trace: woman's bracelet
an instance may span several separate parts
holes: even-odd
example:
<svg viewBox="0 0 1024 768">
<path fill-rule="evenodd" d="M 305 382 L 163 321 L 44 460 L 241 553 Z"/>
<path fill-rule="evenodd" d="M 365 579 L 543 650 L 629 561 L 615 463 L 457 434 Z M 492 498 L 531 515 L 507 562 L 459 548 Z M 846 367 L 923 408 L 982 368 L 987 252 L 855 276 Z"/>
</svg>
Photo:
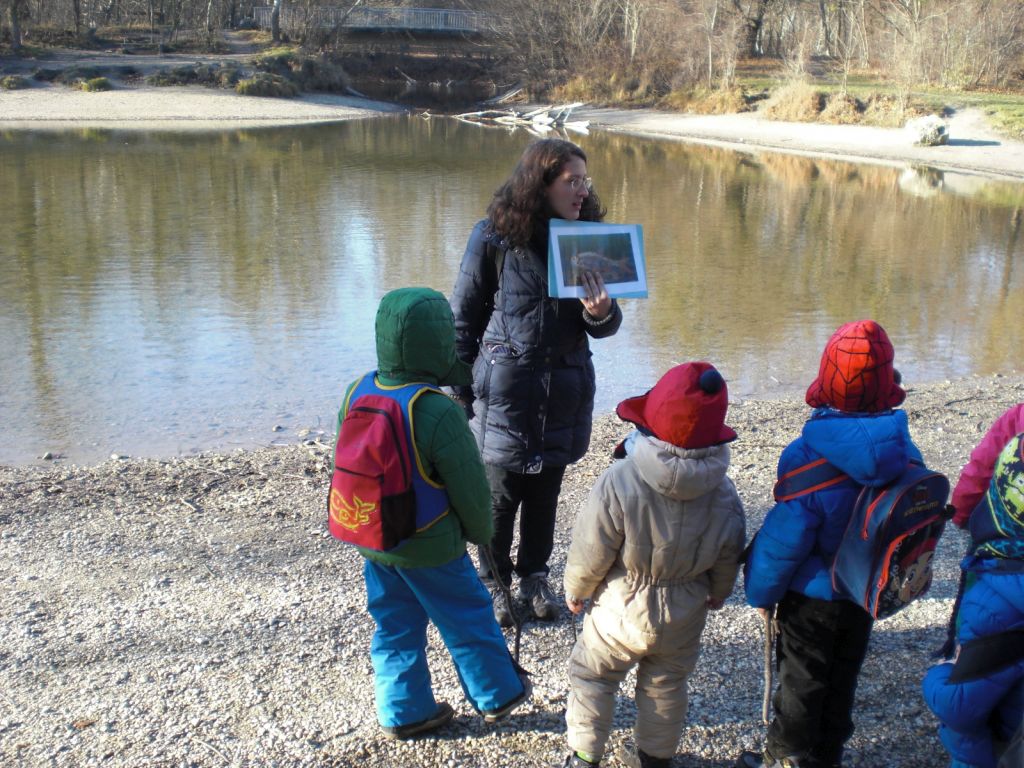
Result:
<svg viewBox="0 0 1024 768">
<path fill-rule="evenodd" d="M 608 323 L 611 319 L 615 311 L 615 305 L 613 304 L 607 315 L 603 318 L 599 320 L 595 318 L 584 308 L 583 311 L 583 320 L 592 326 L 600 326 Z"/>
</svg>

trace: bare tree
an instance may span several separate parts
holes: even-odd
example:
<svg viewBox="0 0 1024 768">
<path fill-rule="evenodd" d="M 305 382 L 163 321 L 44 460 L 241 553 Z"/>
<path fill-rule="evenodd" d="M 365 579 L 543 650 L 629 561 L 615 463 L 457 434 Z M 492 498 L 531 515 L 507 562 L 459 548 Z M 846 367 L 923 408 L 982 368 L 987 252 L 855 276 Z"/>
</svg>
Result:
<svg viewBox="0 0 1024 768">
<path fill-rule="evenodd" d="M 771 7 L 778 0 L 732 0 L 732 7 L 741 20 L 745 28 L 746 50 L 748 55 L 754 57 L 762 55 L 764 51 L 761 38 L 766 16 Z"/>
<path fill-rule="evenodd" d="M 15 53 L 19 52 L 22 46 L 21 17 L 24 11 L 24 0 L 9 0 L 10 4 L 9 9 L 9 17 L 11 36 L 11 48 Z"/>
</svg>

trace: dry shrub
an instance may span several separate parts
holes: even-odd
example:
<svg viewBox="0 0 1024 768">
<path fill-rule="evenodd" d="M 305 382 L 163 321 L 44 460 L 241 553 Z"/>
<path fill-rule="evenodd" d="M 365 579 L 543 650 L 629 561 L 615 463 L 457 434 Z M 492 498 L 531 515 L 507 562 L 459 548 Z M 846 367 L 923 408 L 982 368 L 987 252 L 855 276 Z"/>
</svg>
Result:
<svg viewBox="0 0 1024 768">
<path fill-rule="evenodd" d="M 309 57 L 291 48 L 277 48 L 254 59 L 255 66 L 262 71 L 295 82 L 299 89 L 309 91 L 343 92 L 348 89 L 350 84 L 348 76 L 341 66 L 325 56 Z"/>
<path fill-rule="evenodd" d="M 670 111 L 683 112 L 690 111 L 691 105 L 697 96 L 696 92 L 692 89 L 688 88 L 678 88 L 671 91 L 659 100 L 657 106 Z"/>
<path fill-rule="evenodd" d="M 700 114 L 731 114 L 750 110 L 749 104 L 742 89 L 736 86 L 728 88 L 722 88 L 707 92 L 694 98 L 689 107 L 690 111 Z"/>
<path fill-rule="evenodd" d="M 814 88 L 806 82 L 795 81 L 785 84 L 774 93 L 760 111 L 768 118 L 778 120 L 812 122 L 817 121 L 825 106 L 826 94 Z"/>
<path fill-rule="evenodd" d="M 854 124 L 860 122 L 864 107 L 859 101 L 848 94 L 832 94 L 828 99 L 825 109 L 821 112 L 820 121 L 835 124 Z"/>
<path fill-rule="evenodd" d="M 896 96 L 884 94 L 873 94 L 866 99 L 864 109 L 863 122 L 870 125 L 885 127 L 902 127 L 907 120 L 916 117 L 929 113 L 928 109 L 919 104 L 908 102 Z"/>
<path fill-rule="evenodd" d="M 564 83 L 553 87 L 549 93 L 553 99 L 564 102 L 585 102 L 602 106 L 607 105 L 651 105 L 657 101 L 657 89 L 646 74 L 606 72 L 576 75 Z"/>
<path fill-rule="evenodd" d="M 325 57 L 321 56 L 314 58 L 304 58 L 292 62 L 292 77 L 297 80 L 303 90 L 310 91 L 343 92 L 349 87 L 349 78 L 341 66 Z"/>
</svg>

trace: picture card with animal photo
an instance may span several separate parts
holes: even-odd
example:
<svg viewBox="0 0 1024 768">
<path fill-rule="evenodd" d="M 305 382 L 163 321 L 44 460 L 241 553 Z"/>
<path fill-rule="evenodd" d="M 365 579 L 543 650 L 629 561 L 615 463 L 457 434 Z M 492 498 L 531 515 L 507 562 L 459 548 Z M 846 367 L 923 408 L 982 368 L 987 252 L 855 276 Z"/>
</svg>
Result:
<svg viewBox="0 0 1024 768">
<path fill-rule="evenodd" d="M 592 222 L 571 222 L 553 218 L 550 223 L 549 255 L 548 260 L 549 296 L 560 298 L 584 298 L 586 294 L 581 273 L 588 271 L 599 273 L 604 281 L 608 295 L 614 298 L 642 298 L 648 295 L 641 225 L 635 224 L 616 224 Z"/>
</svg>

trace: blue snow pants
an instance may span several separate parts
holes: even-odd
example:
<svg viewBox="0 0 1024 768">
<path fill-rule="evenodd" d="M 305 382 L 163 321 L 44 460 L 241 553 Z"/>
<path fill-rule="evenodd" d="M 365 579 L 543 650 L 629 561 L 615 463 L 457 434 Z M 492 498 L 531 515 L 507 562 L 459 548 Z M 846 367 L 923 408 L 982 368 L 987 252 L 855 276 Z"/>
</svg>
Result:
<svg viewBox="0 0 1024 768">
<path fill-rule="evenodd" d="M 394 727 L 416 723 L 433 716 L 438 707 L 432 692 L 426 653 L 426 633 L 428 620 L 435 624 L 451 656 L 465 695 L 477 712 L 500 708 L 523 692 L 523 686 L 500 629 L 495 620 L 490 596 L 480 581 L 468 555 L 464 555 L 442 566 L 414 568 L 389 567 L 365 559 L 364 574 L 367 592 L 367 607 L 377 626 L 371 645 L 371 658 L 374 669 L 377 718 L 383 727 Z"/>
</svg>

